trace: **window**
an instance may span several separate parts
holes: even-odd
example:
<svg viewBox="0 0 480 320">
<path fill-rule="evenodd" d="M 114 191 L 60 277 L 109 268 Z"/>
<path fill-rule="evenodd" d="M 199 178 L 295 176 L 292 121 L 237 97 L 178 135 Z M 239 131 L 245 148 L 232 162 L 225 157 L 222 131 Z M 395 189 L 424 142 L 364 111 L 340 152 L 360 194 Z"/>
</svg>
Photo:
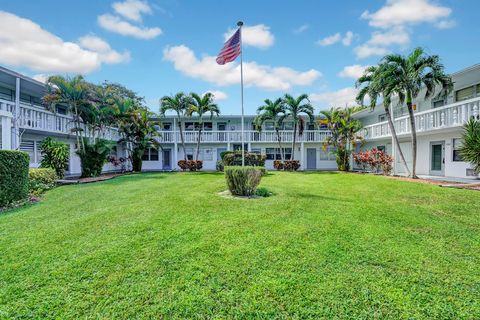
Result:
<svg viewBox="0 0 480 320">
<path fill-rule="evenodd" d="M 204 130 L 207 131 L 211 131 L 213 130 L 213 126 L 212 122 L 205 122 L 203 125 Z"/>
<path fill-rule="evenodd" d="M 163 123 L 163 130 L 166 131 L 171 131 L 172 129 L 172 123 L 168 122 L 167 123 Z"/>
<path fill-rule="evenodd" d="M 269 160 L 280 160 L 282 159 L 280 151 L 280 148 L 266 148 L 266 159 Z M 283 148 L 284 152 L 284 156 L 286 160 L 289 160 L 291 157 L 292 149 L 290 148 Z"/>
<path fill-rule="evenodd" d="M 379 122 L 383 122 L 387 121 L 387 116 L 385 112 L 384 114 L 382 114 L 378 116 L 378 120 Z"/>
<path fill-rule="evenodd" d="M 311 123 L 309 123 L 307 127 L 308 129 L 306 130 L 311 130 L 309 131 L 315 130 L 315 124 Z"/>
<path fill-rule="evenodd" d="M 193 131 L 195 128 L 195 126 L 193 122 L 186 122 L 185 125 L 185 130 L 188 131 Z"/>
<path fill-rule="evenodd" d="M 334 155 L 335 148 L 331 146 L 328 146 L 325 150 L 322 146 L 322 148 L 320 148 L 320 160 L 327 161 L 335 161 L 335 153 Z"/>
<path fill-rule="evenodd" d="M 293 130 L 293 122 L 285 122 L 283 125 L 283 130 Z"/>
<path fill-rule="evenodd" d="M 456 102 L 466 100 L 475 97 L 475 91 L 476 87 L 474 86 L 469 86 L 471 87 L 464 88 L 456 91 L 455 94 Z"/>
<path fill-rule="evenodd" d="M 386 147 L 383 145 L 379 146 L 377 146 L 377 150 L 384 152 L 386 152 Z"/>
<path fill-rule="evenodd" d="M 67 114 L 67 108 L 64 106 L 56 106 L 56 111 L 58 114 L 65 115 Z"/>
<path fill-rule="evenodd" d="M 455 161 L 463 161 L 459 153 L 459 148 L 460 148 L 462 143 L 461 140 L 461 139 L 456 138 L 452 140 L 452 149 L 453 151 L 452 156 L 452 160 Z"/>
<path fill-rule="evenodd" d="M 257 154 L 261 154 L 261 149 L 259 148 L 252 148 L 250 152 L 251 153 Z"/>
<path fill-rule="evenodd" d="M 193 160 L 193 148 L 186 148 L 186 159 L 189 160 Z"/>
<path fill-rule="evenodd" d="M 265 124 L 265 130 L 274 130 L 274 122 L 272 121 L 266 121 Z"/>
<path fill-rule="evenodd" d="M 35 161 L 35 141 L 31 140 L 22 140 L 20 144 L 20 151 L 22 151 L 28 153 L 30 159 L 30 163 L 34 163 Z"/>
<path fill-rule="evenodd" d="M 20 96 L 20 101 L 23 102 L 27 103 L 31 103 L 31 96 L 23 93 L 21 93 Z"/>
<path fill-rule="evenodd" d="M 14 91 L 6 88 L 0 87 L 0 98 L 3 99 L 11 101 L 15 100 L 14 99 Z"/>
<path fill-rule="evenodd" d="M 152 148 L 148 148 L 147 151 L 146 149 L 142 158 L 142 160 L 147 161 L 158 161 L 159 159 L 159 154 L 157 149 Z"/>
<path fill-rule="evenodd" d="M 446 100 L 443 99 L 439 100 L 433 101 L 433 108 L 436 108 L 441 107 L 445 105 L 445 101 Z"/>
</svg>

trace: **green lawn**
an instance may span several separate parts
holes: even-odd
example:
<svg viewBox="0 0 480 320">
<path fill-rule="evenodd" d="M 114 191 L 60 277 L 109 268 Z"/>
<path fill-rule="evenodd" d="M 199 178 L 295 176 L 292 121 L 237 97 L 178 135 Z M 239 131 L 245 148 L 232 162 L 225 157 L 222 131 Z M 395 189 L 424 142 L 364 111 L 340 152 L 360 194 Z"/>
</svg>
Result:
<svg viewBox="0 0 480 320">
<path fill-rule="evenodd" d="M 47 193 L 41 203 L 0 215 L 0 318 L 191 318 L 366 318 L 415 319 L 428 318 L 445 319 L 478 318 L 480 314 L 480 193 L 476 191 L 451 189 L 366 175 L 323 173 L 273 173 L 264 178 L 261 185 L 276 193 L 273 197 L 250 200 L 221 198 L 217 193 L 225 190 L 223 174 L 187 173 L 165 174 L 158 173 L 127 176 L 100 183 L 60 187 Z"/>
</svg>

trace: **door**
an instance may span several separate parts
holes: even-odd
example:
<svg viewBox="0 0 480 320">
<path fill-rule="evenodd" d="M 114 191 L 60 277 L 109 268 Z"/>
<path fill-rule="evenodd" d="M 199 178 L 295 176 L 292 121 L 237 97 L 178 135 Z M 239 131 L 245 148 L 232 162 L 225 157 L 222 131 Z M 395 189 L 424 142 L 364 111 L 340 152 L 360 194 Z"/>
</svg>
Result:
<svg viewBox="0 0 480 320">
<path fill-rule="evenodd" d="M 316 148 L 307 148 L 307 170 L 313 170 L 317 169 L 316 162 Z"/>
<path fill-rule="evenodd" d="M 162 169 L 165 170 L 171 170 L 171 150 L 169 149 L 163 149 L 162 154 L 162 161 L 163 161 L 162 165 Z"/>
<path fill-rule="evenodd" d="M 441 142 L 431 142 L 430 145 L 430 174 L 433 175 L 443 176 L 444 174 L 444 161 L 445 163 L 444 154 L 444 141 L 439 141 Z"/>
</svg>

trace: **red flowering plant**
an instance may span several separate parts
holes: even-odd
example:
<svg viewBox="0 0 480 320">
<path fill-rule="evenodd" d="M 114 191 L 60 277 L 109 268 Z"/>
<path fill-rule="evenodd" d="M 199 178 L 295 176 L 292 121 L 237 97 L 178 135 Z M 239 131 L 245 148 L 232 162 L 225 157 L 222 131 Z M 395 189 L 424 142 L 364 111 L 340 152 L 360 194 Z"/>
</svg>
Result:
<svg viewBox="0 0 480 320">
<path fill-rule="evenodd" d="M 385 175 L 390 175 L 392 170 L 393 157 L 380 150 L 373 148 L 373 149 L 360 152 L 353 154 L 353 158 L 355 162 L 363 171 L 367 171 L 367 168 L 376 173 L 382 172 Z"/>
</svg>

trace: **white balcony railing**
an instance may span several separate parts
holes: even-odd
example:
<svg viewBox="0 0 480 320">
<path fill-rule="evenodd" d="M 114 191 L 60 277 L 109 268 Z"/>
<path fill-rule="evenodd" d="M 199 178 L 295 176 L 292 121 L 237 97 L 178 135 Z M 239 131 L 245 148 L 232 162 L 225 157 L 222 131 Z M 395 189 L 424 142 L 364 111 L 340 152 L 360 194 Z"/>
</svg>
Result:
<svg viewBox="0 0 480 320">
<path fill-rule="evenodd" d="M 241 131 L 203 131 L 200 139 L 201 143 L 241 143 L 242 140 Z M 277 135 L 275 131 L 263 131 L 261 132 L 249 130 L 244 132 L 244 143 L 259 142 L 266 142 L 277 143 Z M 304 131 L 301 136 L 297 133 L 296 142 L 323 142 L 331 133 L 327 130 L 312 130 L 310 131 Z M 181 142 L 180 132 L 166 131 L 161 132 L 160 142 L 168 143 Z M 198 132 L 194 131 L 185 131 L 183 135 L 185 143 L 196 143 L 198 139 Z M 280 133 L 281 141 L 287 143 L 293 141 L 293 131 L 281 131 Z"/>
<path fill-rule="evenodd" d="M 59 134 L 73 134 L 72 129 L 73 128 L 72 117 L 67 115 L 63 115 L 45 110 L 43 107 L 20 103 L 18 118 L 16 117 L 15 104 L 14 102 L 5 100 L 0 100 L 0 110 L 11 112 L 14 116 L 14 121 L 16 121 L 19 128 Z M 99 135 L 104 139 L 115 140 L 121 139 L 116 128 L 108 128 Z"/>
<path fill-rule="evenodd" d="M 415 125 L 418 133 L 463 126 L 471 117 L 478 119 L 480 116 L 480 97 L 472 99 L 421 112 L 415 113 Z M 382 122 L 364 127 L 363 137 L 368 140 L 371 139 L 377 139 L 391 137 L 390 129 L 387 122 Z M 394 124 L 397 135 L 402 135 L 411 134 L 410 121 L 408 115 L 394 119 Z"/>
</svg>

